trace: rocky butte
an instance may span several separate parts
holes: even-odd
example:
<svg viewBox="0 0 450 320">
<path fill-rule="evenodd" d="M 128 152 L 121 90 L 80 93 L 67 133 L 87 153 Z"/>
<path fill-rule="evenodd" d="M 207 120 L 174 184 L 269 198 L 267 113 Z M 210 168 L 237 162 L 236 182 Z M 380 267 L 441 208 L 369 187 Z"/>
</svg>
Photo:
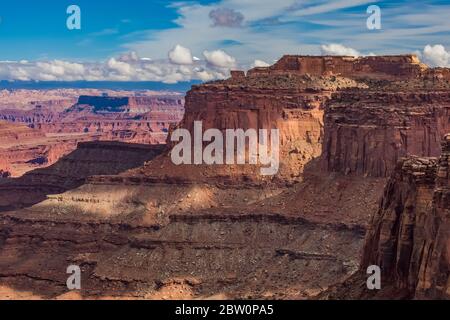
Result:
<svg viewBox="0 0 450 320">
<path fill-rule="evenodd" d="M 119 297 L 168 299 L 173 298 L 326 298 L 377 297 L 367 290 L 363 270 L 369 264 L 380 264 L 391 288 L 381 293 L 390 298 L 448 298 L 448 163 L 448 138 L 442 139 L 449 131 L 450 70 L 429 68 L 412 55 L 367 57 L 318 57 L 289 55 L 282 58 L 271 67 L 232 72 L 230 79 L 194 86 L 186 95 L 186 111 L 178 127 L 193 131 L 195 121 L 202 121 L 204 129 L 280 129 L 280 171 L 272 177 L 260 176 L 258 166 L 244 165 L 225 166 L 187 165 L 175 166 L 170 160 L 171 141 L 148 159 L 139 158 L 127 167 L 108 172 L 86 172 L 86 177 L 62 191 L 44 191 L 40 201 L 3 203 L 5 209 L 0 214 L 0 278 L 6 292 L 26 291 L 43 298 L 80 298 Z M 72 156 L 82 163 L 89 154 L 83 145 L 78 152 L 41 174 L 33 171 L 30 176 L 37 184 L 60 179 L 78 170 Z M 67 292 L 65 270 L 70 263 L 81 266 L 83 287 L 79 292 Z M 6 202 L 21 182 L 14 180 L 1 188 Z M 114 156 L 106 155 L 101 160 L 106 168 L 115 161 Z M 88 148 L 103 148 L 95 143 Z M 99 160 L 91 159 L 100 168 Z"/>
</svg>

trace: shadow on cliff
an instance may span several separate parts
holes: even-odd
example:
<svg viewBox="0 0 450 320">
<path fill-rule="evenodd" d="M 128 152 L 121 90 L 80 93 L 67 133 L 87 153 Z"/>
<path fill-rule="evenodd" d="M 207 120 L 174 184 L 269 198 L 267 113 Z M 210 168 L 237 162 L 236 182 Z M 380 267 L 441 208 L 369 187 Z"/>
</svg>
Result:
<svg viewBox="0 0 450 320">
<path fill-rule="evenodd" d="M 116 175 L 128 170 L 142 166 L 146 162 L 151 160 L 162 153 L 166 145 L 150 145 L 103 141 L 79 143 L 76 150 L 65 156 L 49 167 L 33 170 L 18 178 L 6 179 L 0 182 L 0 212 L 11 211 L 30 207 L 46 199 L 49 194 L 60 194 L 83 185 L 89 177 L 97 175 Z"/>
</svg>

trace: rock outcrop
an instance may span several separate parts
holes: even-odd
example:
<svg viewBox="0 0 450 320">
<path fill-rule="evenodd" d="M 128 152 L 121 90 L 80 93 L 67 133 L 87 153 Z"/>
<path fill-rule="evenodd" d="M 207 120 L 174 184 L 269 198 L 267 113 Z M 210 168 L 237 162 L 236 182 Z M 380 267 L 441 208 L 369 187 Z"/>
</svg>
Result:
<svg viewBox="0 0 450 320">
<path fill-rule="evenodd" d="M 139 166 L 159 155 L 164 149 L 164 145 L 152 145 L 130 144 L 118 142 L 98 142 L 86 142 L 78 143 L 76 150 L 61 158 L 49 167 L 33 170 L 18 178 L 12 179 L 8 179 L 0 183 L 0 211 L 16 209 L 32 205 L 45 199 L 48 195 L 61 193 L 81 185 L 91 176 L 98 175 L 114 175 Z"/>
<path fill-rule="evenodd" d="M 38 139 L 45 137 L 43 133 L 37 130 L 33 130 L 25 125 L 16 124 L 11 124 L 5 121 L 0 121 L 0 146 L 3 148 L 7 147 L 11 145 L 15 145 L 26 142 L 31 140 Z"/>
<path fill-rule="evenodd" d="M 393 171 L 398 160 L 403 157 L 410 155 L 433 157 L 440 155 L 440 141 L 442 136 L 450 130 L 450 86 L 441 89 L 430 85 L 426 87 L 415 87 L 412 82 L 409 87 L 399 88 L 394 82 L 387 85 L 375 84 L 368 90 L 351 90 L 337 94 L 326 107 L 324 144 L 323 153 L 323 165 L 326 170 L 350 174 L 362 175 L 378 177 L 388 177 Z"/>
<path fill-rule="evenodd" d="M 440 138 L 450 130 L 449 110 L 450 106 L 450 71 L 442 68 L 431 69 L 421 63 L 415 55 L 406 56 L 362 57 L 337 57 L 285 56 L 271 67 L 251 69 L 248 73 L 249 77 L 266 77 L 287 74 L 291 77 L 300 76 L 326 76 L 335 75 L 356 80 L 367 85 L 363 88 L 346 88 L 341 86 L 325 104 L 323 148 L 323 166 L 328 171 L 378 177 L 388 177 L 400 158 L 408 155 L 431 156 L 438 156 L 440 152 Z"/>
<path fill-rule="evenodd" d="M 245 76 L 240 73 L 229 79 L 195 86 L 187 93 L 184 118 L 177 127 L 187 129 L 194 138 L 194 122 L 198 121 L 202 123 L 203 132 L 212 128 L 220 130 L 224 134 L 227 129 L 235 130 L 262 129 L 278 129 L 280 138 L 279 171 L 273 176 L 265 177 L 260 174 L 260 166 L 248 165 L 196 165 L 173 165 L 169 155 L 164 158 L 160 158 L 138 172 L 130 174 L 149 176 L 164 180 L 169 175 L 174 181 L 221 182 L 242 184 L 249 183 L 255 184 L 271 182 L 283 184 L 301 180 L 305 165 L 320 155 L 322 150 L 323 128 L 323 107 L 326 101 L 331 98 L 332 93 L 343 88 L 367 87 L 350 79 L 333 76 L 315 76 L 286 74 L 262 75 L 258 74 Z M 169 140 L 167 144 L 171 147 L 175 144 Z"/>
<path fill-rule="evenodd" d="M 386 187 L 379 211 L 375 216 L 368 234 L 362 261 L 363 269 L 371 265 L 377 265 L 381 267 L 384 283 L 390 285 L 399 290 L 407 297 L 450 299 L 450 222 L 449 183 L 450 135 L 447 135 L 443 143 L 441 158 L 407 158 L 399 162 Z"/>
<path fill-rule="evenodd" d="M 425 64 L 421 63 L 417 56 L 413 55 L 381 56 L 354 57 L 348 56 L 309 56 L 285 55 L 276 63 L 272 66 L 268 67 L 260 67 L 250 70 L 248 74 L 275 74 L 288 72 L 302 75 L 307 74 L 317 76 L 333 74 L 349 78 L 388 80 L 397 80 L 402 79 L 409 80 L 420 77 L 426 72 L 428 68 Z M 448 76 L 448 73 L 438 73 L 444 77 Z"/>
</svg>

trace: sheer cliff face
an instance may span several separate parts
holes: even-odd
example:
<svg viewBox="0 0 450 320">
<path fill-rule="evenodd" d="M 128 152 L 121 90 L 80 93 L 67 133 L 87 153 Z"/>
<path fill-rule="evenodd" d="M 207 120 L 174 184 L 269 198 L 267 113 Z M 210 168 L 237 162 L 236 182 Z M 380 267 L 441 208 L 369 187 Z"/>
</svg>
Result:
<svg viewBox="0 0 450 320">
<path fill-rule="evenodd" d="M 315 76 L 291 74 L 288 72 L 271 75 L 257 74 L 253 76 L 237 72 L 229 79 L 195 86 L 188 92 L 186 97 L 185 116 L 178 127 L 188 129 L 194 138 L 194 124 L 197 120 L 202 122 L 203 132 L 211 128 L 218 129 L 224 133 L 228 129 L 257 129 L 278 129 L 280 138 L 280 151 L 279 158 L 280 166 L 277 174 L 268 178 L 260 175 L 258 166 L 242 165 L 215 165 L 212 171 L 205 166 L 174 166 L 168 157 L 163 163 L 146 168 L 146 172 L 155 175 L 158 170 L 151 169 L 164 166 L 164 174 L 185 178 L 187 172 L 193 180 L 199 181 L 205 178 L 229 179 L 241 183 L 243 175 L 250 181 L 258 183 L 262 181 L 274 181 L 283 183 L 300 179 L 306 165 L 321 154 L 323 133 L 323 105 L 330 98 L 332 93 L 342 88 L 366 87 L 353 80 L 336 76 Z M 169 146 L 175 145 L 169 140 Z"/>
<path fill-rule="evenodd" d="M 429 251 L 425 254 L 420 266 L 419 280 L 417 287 L 416 296 L 420 298 L 425 297 L 434 297 L 450 299 L 450 135 L 447 135 L 443 143 L 442 154 L 439 160 L 437 168 L 436 187 L 435 185 L 432 215 L 428 221 L 427 228 L 429 232 L 427 239 L 427 243 L 430 247 Z"/>
<path fill-rule="evenodd" d="M 247 74 L 234 72 L 230 79 L 192 87 L 186 98 L 186 114 L 180 126 L 193 132 L 194 121 L 203 121 L 204 130 L 211 128 L 221 129 L 279 129 L 281 137 L 280 170 L 274 180 L 284 181 L 301 179 L 304 169 L 312 160 L 321 156 L 320 164 L 324 172 L 336 172 L 358 176 L 388 177 L 400 158 L 408 155 L 439 156 L 441 136 L 450 131 L 450 76 L 447 69 L 429 69 L 414 56 L 364 57 L 366 58 L 285 56 L 271 67 L 251 69 Z M 231 176 L 249 175 L 252 180 L 257 178 L 251 168 L 236 169 Z M 215 172 L 207 175 L 218 176 L 231 175 L 217 166 Z M 169 175 L 183 175 L 177 168 L 171 169 Z M 181 171 L 191 171 L 186 166 Z"/>
<path fill-rule="evenodd" d="M 443 145 L 441 158 L 406 158 L 398 164 L 386 187 L 379 211 L 373 221 L 367 236 L 362 263 L 363 268 L 375 264 L 381 267 L 385 283 L 389 283 L 399 289 L 405 289 L 410 297 L 423 298 L 450 298 L 450 238 L 449 197 L 450 193 L 449 182 L 450 136 L 446 136 Z"/>
<path fill-rule="evenodd" d="M 256 68 L 249 71 L 249 76 L 272 76 L 281 74 L 321 76 L 335 74 L 354 80 L 366 86 L 362 89 L 340 87 L 325 104 L 324 129 L 322 163 L 324 171 L 378 177 L 388 177 L 392 172 L 398 160 L 406 155 L 435 156 L 440 155 L 440 141 L 442 136 L 450 131 L 450 73 L 448 69 L 430 69 L 419 61 L 414 55 L 405 56 L 349 57 L 330 57 L 285 56 L 274 65 L 266 68 Z"/>
<path fill-rule="evenodd" d="M 411 88 L 405 92 L 394 92 L 394 87 L 382 87 L 366 91 L 358 90 L 337 94 L 327 107 L 325 119 L 325 130 L 323 159 L 325 168 L 329 171 L 335 171 L 343 173 L 381 177 L 389 176 L 400 158 L 408 155 L 431 156 L 438 156 L 440 152 L 440 144 L 441 138 L 445 133 L 450 132 L 450 90 L 433 92 L 429 89 Z"/>
<path fill-rule="evenodd" d="M 243 88 L 238 85 L 213 84 L 194 88 L 187 96 L 187 103 L 186 116 L 180 125 L 194 133 L 194 121 L 202 121 L 204 130 L 211 128 L 216 128 L 224 132 L 228 129 L 241 129 L 245 130 L 252 129 L 279 129 L 280 135 L 280 161 L 282 162 L 280 175 L 292 178 L 299 175 L 303 170 L 304 165 L 312 159 L 320 155 L 321 149 L 322 124 L 323 112 L 320 107 L 329 96 L 329 92 L 306 93 L 301 90 L 290 89 L 282 90 L 251 87 Z"/>
</svg>

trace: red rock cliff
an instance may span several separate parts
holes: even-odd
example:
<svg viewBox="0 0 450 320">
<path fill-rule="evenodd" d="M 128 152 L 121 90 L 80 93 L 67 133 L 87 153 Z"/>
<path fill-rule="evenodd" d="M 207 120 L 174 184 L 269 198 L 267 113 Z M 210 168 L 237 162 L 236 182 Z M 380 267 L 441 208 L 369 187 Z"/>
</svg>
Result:
<svg viewBox="0 0 450 320">
<path fill-rule="evenodd" d="M 288 181 L 294 179 L 301 179 L 305 166 L 320 155 L 323 171 L 378 177 L 388 177 L 400 158 L 409 155 L 438 156 L 440 151 L 440 138 L 450 130 L 450 96 L 449 73 L 447 69 L 429 69 L 413 55 L 403 56 L 343 57 L 284 56 L 275 65 L 265 68 L 254 68 L 247 73 L 234 71 L 230 79 L 194 86 L 186 97 L 186 114 L 179 126 L 187 129 L 193 134 L 194 121 L 203 121 L 203 131 L 213 127 L 223 131 L 227 129 L 264 129 L 279 128 L 281 137 L 280 170 L 274 180 Z M 215 176 L 228 177 L 232 180 L 242 178 L 254 179 L 257 174 L 255 168 L 221 168 L 216 166 L 212 173 L 205 167 L 174 167 L 168 162 L 157 166 L 170 167 L 163 175 L 187 178 L 186 173 L 200 172 L 192 176 L 192 180 Z M 156 172 L 147 167 L 147 171 Z"/>
<path fill-rule="evenodd" d="M 396 89 L 392 82 L 390 85 L 369 90 L 353 90 L 337 94 L 327 106 L 324 119 L 325 127 L 323 158 L 325 169 L 348 174 L 357 174 L 378 177 L 385 177 L 390 175 L 399 159 L 408 155 L 429 156 L 438 156 L 440 152 L 440 139 L 445 133 L 450 131 L 450 89 L 433 91 L 432 87 L 426 89 L 418 88 Z"/>
<path fill-rule="evenodd" d="M 185 115 L 179 126 L 189 130 L 194 137 L 194 121 L 202 121 L 204 131 L 213 127 L 223 132 L 227 129 L 279 129 L 280 135 L 280 167 L 277 175 L 266 179 L 285 182 L 301 178 L 305 165 L 321 154 L 323 130 L 323 104 L 330 98 L 332 93 L 341 88 L 354 87 L 365 87 L 353 80 L 334 76 L 320 76 L 296 75 L 287 73 L 270 75 L 246 75 L 234 72 L 232 78 L 222 81 L 218 81 L 195 86 L 188 92 L 186 98 Z M 244 179 L 251 181 L 261 181 L 265 179 L 261 175 L 257 166 L 243 165 L 234 165 L 196 166 L 186 165 L 174 166 L 168 156 L 159 162 L 151 164 L 145 170 L 146 174 L 176 177 L 196 181 L 214 178 L 230 181 L 240 182 Z M 169 146 L 175 145 L 169 141 Z"/>
<path fill-rule="evenodd" d="M 277 63 L 269 67 L 255 68 L 249 71 L 250 74 L 272 74 L 289 72 L 298 74 L 323 75 L 331 74 L 340 75 L 344 77 L 353 78 L 390 79 L 397 79 L 402 78 L 409 79 L 421 76 L 422 72 L 428 68 L 420 62 L 416 55 L 380 56 L 357 57 L 345 56 L 309 56 L 287 55 L 280 59 Z"/>
<path fill-rule="evenodd" d="M 383 275 L 383 284 L 390 284 L 396 288 L 402 290 L 406 296 L 420 298 L 450 298 L 450 214 L 450 190 L 449 186 L 450 135 L 447 135 L 443 143 L 441 158 L 407 158 L 399 162 L 386 187 L 382 201 L 368 233 L 362 263 L 363 269 L 370 265 L 377 265 L 381 267 Z"/>
</svg>

